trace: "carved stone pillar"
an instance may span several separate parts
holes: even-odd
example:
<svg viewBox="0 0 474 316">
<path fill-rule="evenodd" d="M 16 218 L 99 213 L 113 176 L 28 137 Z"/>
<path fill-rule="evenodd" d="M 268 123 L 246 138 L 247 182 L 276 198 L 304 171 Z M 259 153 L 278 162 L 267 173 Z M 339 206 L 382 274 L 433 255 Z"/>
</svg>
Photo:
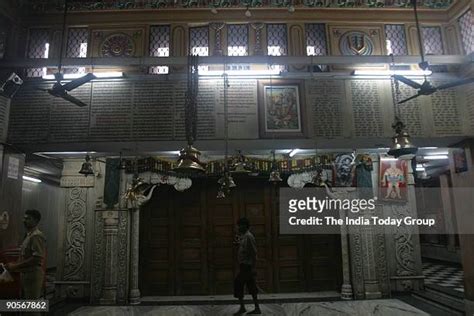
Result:
<svg viewBox="0 0 474 316">
<path fill-rule="evenodd" d="M 390 269 L 390 278 L 392 291 L 405 291 L 418 290 L 422 288 L 424 276 L 422 275 L 421 252 L 419 238 L 419 230 L 417 226 L 408 226 L 403 224 L 398 227 L 393 227 L 386 236 L 388 262 Z M 399 218 L 411 217 L 417 218 L 416 204 L 415 185 L 411 160 L 412 157 L 406 156 L 399 159 L 404 159 L 407 165 L 407 203 L 396 203 L 384 204 L 384 217 Z"/>
<path fill-rule="evenodd" d="M 341 298 L 345 300 L 351 300 L 353 297 L 353 293 L 350 275 L 350 256 L 348 244 L 348 232 L 347 227 L 344 223 L 341 227 L 341 249 L 342 261 L 343 283 L 341 289 Z M 342 218 L 345 222 L 346 215 L 344 212 Z"/>
<path fill-rule="evenodd" d="M 115 304 L 117 300 L 117 253 L 119 245 L 117 243 L 119 217 L 119 213 L 116 211 L 104 211 L 102 215 L 104 222 L 105 253 L 105 265 L 106 269 L 104 271 L 104 283 L 102 289 L 102 296 L 100 300 L 100 304 Z"/>
<path fill-rule="evenodd" d="M 138 208 L 134 209 L 130 209 L 131 215 L 131 228 L 130 235 L 131 233 L 130 256 L 130 282 L 129 303 L 133 305 L 140 303 L 140 291 L 138 287 L 139 275 L 139 219 L 140 213 Z"/>
<path fill-rule="evenodd" d="M 372 226 L 362 227 L 361 230 L 363 242 L 362 245 L 363 255 L 365 259 L 364 270 L 364 279 L 365 299 L 371 299 L 380 298 L 382 295 L 378 279 L 377 270 L 377 263 L 375 255 L 376 253 L 375 245 L 376 229 Z M 364 217 L 370 220 L 372 216 L 376 216 L 376 209 L 371 211 L 369 210 L 364 211 Z"/>
<path fill-rule="evenodd" d="M 83 159 L 69 159 L 64 161 L 64 165 L 60 184 L 64 191 L 65 200 L 64 205 L 65 209 L 60 213 L 58 239 L 58 266 L 56 279 L 57 295 L 61 297 L 80 298 L 90 297 L 91 291 L 91 259 L 93 255 L 92 247 L 94 239 L 94 224 L 95 210 L 98 205 L 102 206 L 104 181 L 103 177 L 99 175 L 84 176 L 78 173 L 83 162 Z M 96 162 L 93 166 L 94 170 L 104 170 L 104 164 Z"/>
</svg>

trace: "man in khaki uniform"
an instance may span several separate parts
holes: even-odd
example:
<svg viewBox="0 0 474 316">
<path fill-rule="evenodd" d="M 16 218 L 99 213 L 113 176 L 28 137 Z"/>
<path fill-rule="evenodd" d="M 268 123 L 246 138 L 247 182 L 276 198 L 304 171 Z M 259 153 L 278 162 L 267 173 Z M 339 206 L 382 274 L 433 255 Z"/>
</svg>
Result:
<svg viewBox="0 0 474 316">
<path fill-rule="evenodd" d="M 7 270 L 21 273 L 21 285 L 22 299 L 40 299 L 42 293 L 44 277 L 44 272 L 43 265 L 46 253 L 45 240 L 43 233 L 39 230 L 37 226 L 41 218 L 40 212 L 36 210 L 26 210 L 24 217 L 24 224 L 27 230 L 27 234 L 21 246 L 21 252 L 19 260 L 14 263 L 8 263 L 4 266 Z"/>
</svg>

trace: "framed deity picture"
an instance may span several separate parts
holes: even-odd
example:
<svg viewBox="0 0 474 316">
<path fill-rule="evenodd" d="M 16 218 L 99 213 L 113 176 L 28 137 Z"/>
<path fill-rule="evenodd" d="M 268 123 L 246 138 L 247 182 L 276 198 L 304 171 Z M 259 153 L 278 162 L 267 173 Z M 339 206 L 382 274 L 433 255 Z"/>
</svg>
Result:
<svg viewBox="0 0 474 316">
<path fill-rule="evenodd" d="M 407 161 L 405 160 L 390 158 L 387 159 L 381 158 L 380 163 L 380 176 L 379 199 L 384 201 L 397 202 L 407 202 L 407 169 L 408 171 Z"/>
<path fill-rule="evenodd" d="M 301 81 L 297 80 L 262 80 L 258 84 L 259 106 L 259 119 L 260 137 L 265 138 L 275 137 L 282 138 L 305 137 L 305 125 L 303 119 L 305 116 L 303 112 L 304 108 L 303 104 L 304 96 L 303 85 Z"/>
</svg>

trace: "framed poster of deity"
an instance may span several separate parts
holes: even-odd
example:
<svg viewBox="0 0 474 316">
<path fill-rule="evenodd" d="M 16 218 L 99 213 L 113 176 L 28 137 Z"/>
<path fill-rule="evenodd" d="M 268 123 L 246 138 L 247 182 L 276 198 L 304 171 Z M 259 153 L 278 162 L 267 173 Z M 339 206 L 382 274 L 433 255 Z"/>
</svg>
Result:
<svg viewBox="0 0 474 316">
<path fill-rule="evenodd" d="M 303 102 L 304 98 L 303 83 L 298 80 L 265 80 L 259 82 L 258 90 L 260 138 L 297 138 L 305 136 L 305 128 L 303 120 L 305 116 L 303 112 L 304 108 Z"/>
<path fill-rule="evenodd" d="M 379 199 L 384 201 L 395 202 L 407 202 L 407 172 L 408 168 L 406 160 L 395 159 L 393 158 L 385 159 L 381 158 L 380 163 L 380 176 Z"/>
</svg>

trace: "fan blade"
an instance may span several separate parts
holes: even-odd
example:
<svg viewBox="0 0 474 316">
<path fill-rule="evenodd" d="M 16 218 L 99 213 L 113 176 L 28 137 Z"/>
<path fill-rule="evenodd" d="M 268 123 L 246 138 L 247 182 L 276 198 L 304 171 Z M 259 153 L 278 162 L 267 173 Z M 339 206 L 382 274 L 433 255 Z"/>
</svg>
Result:
<svg viewBox="0 0 474 316">
<path fill-rule="evenodd" d="M 80 107 L 86 107 L 87 105 L 78 99 L 68 94 L 64 94 L 66 95 L 60 96 L 64 99 Z"/>
<path fill-rule="evenodd" d="M 92 80 L 97 78 L 94 74 L 90 73 L 89 73 L 84 76 L 76 79 L 64 85 L 63 86 L 65 90 L 70 91 Z"/>
<path fill-rule="evenodd" d="M 419 89 L 423 86 L 418 83 L 412 80 L 400 75 L 394 75 L 393 77 L 397 80 L 402 82 L 411 87 L 415 89 Z"/>
<path fill-rule="evenodd" d="M 446 89 L 462 85 L 467 84 L 474 82 L 474 76 L 473 78 L 469 78 L 456 81 L 438 86 L 437 89 L 439 90 Z"/>
<path fill-rule="evenodd" d="M 418 94 L 414 95 L 410 97 L 399 102 L 398 103 L 398 104 L 402 104 L 411 100 L 420 96 L 422 94 Z"/>
</svg>

